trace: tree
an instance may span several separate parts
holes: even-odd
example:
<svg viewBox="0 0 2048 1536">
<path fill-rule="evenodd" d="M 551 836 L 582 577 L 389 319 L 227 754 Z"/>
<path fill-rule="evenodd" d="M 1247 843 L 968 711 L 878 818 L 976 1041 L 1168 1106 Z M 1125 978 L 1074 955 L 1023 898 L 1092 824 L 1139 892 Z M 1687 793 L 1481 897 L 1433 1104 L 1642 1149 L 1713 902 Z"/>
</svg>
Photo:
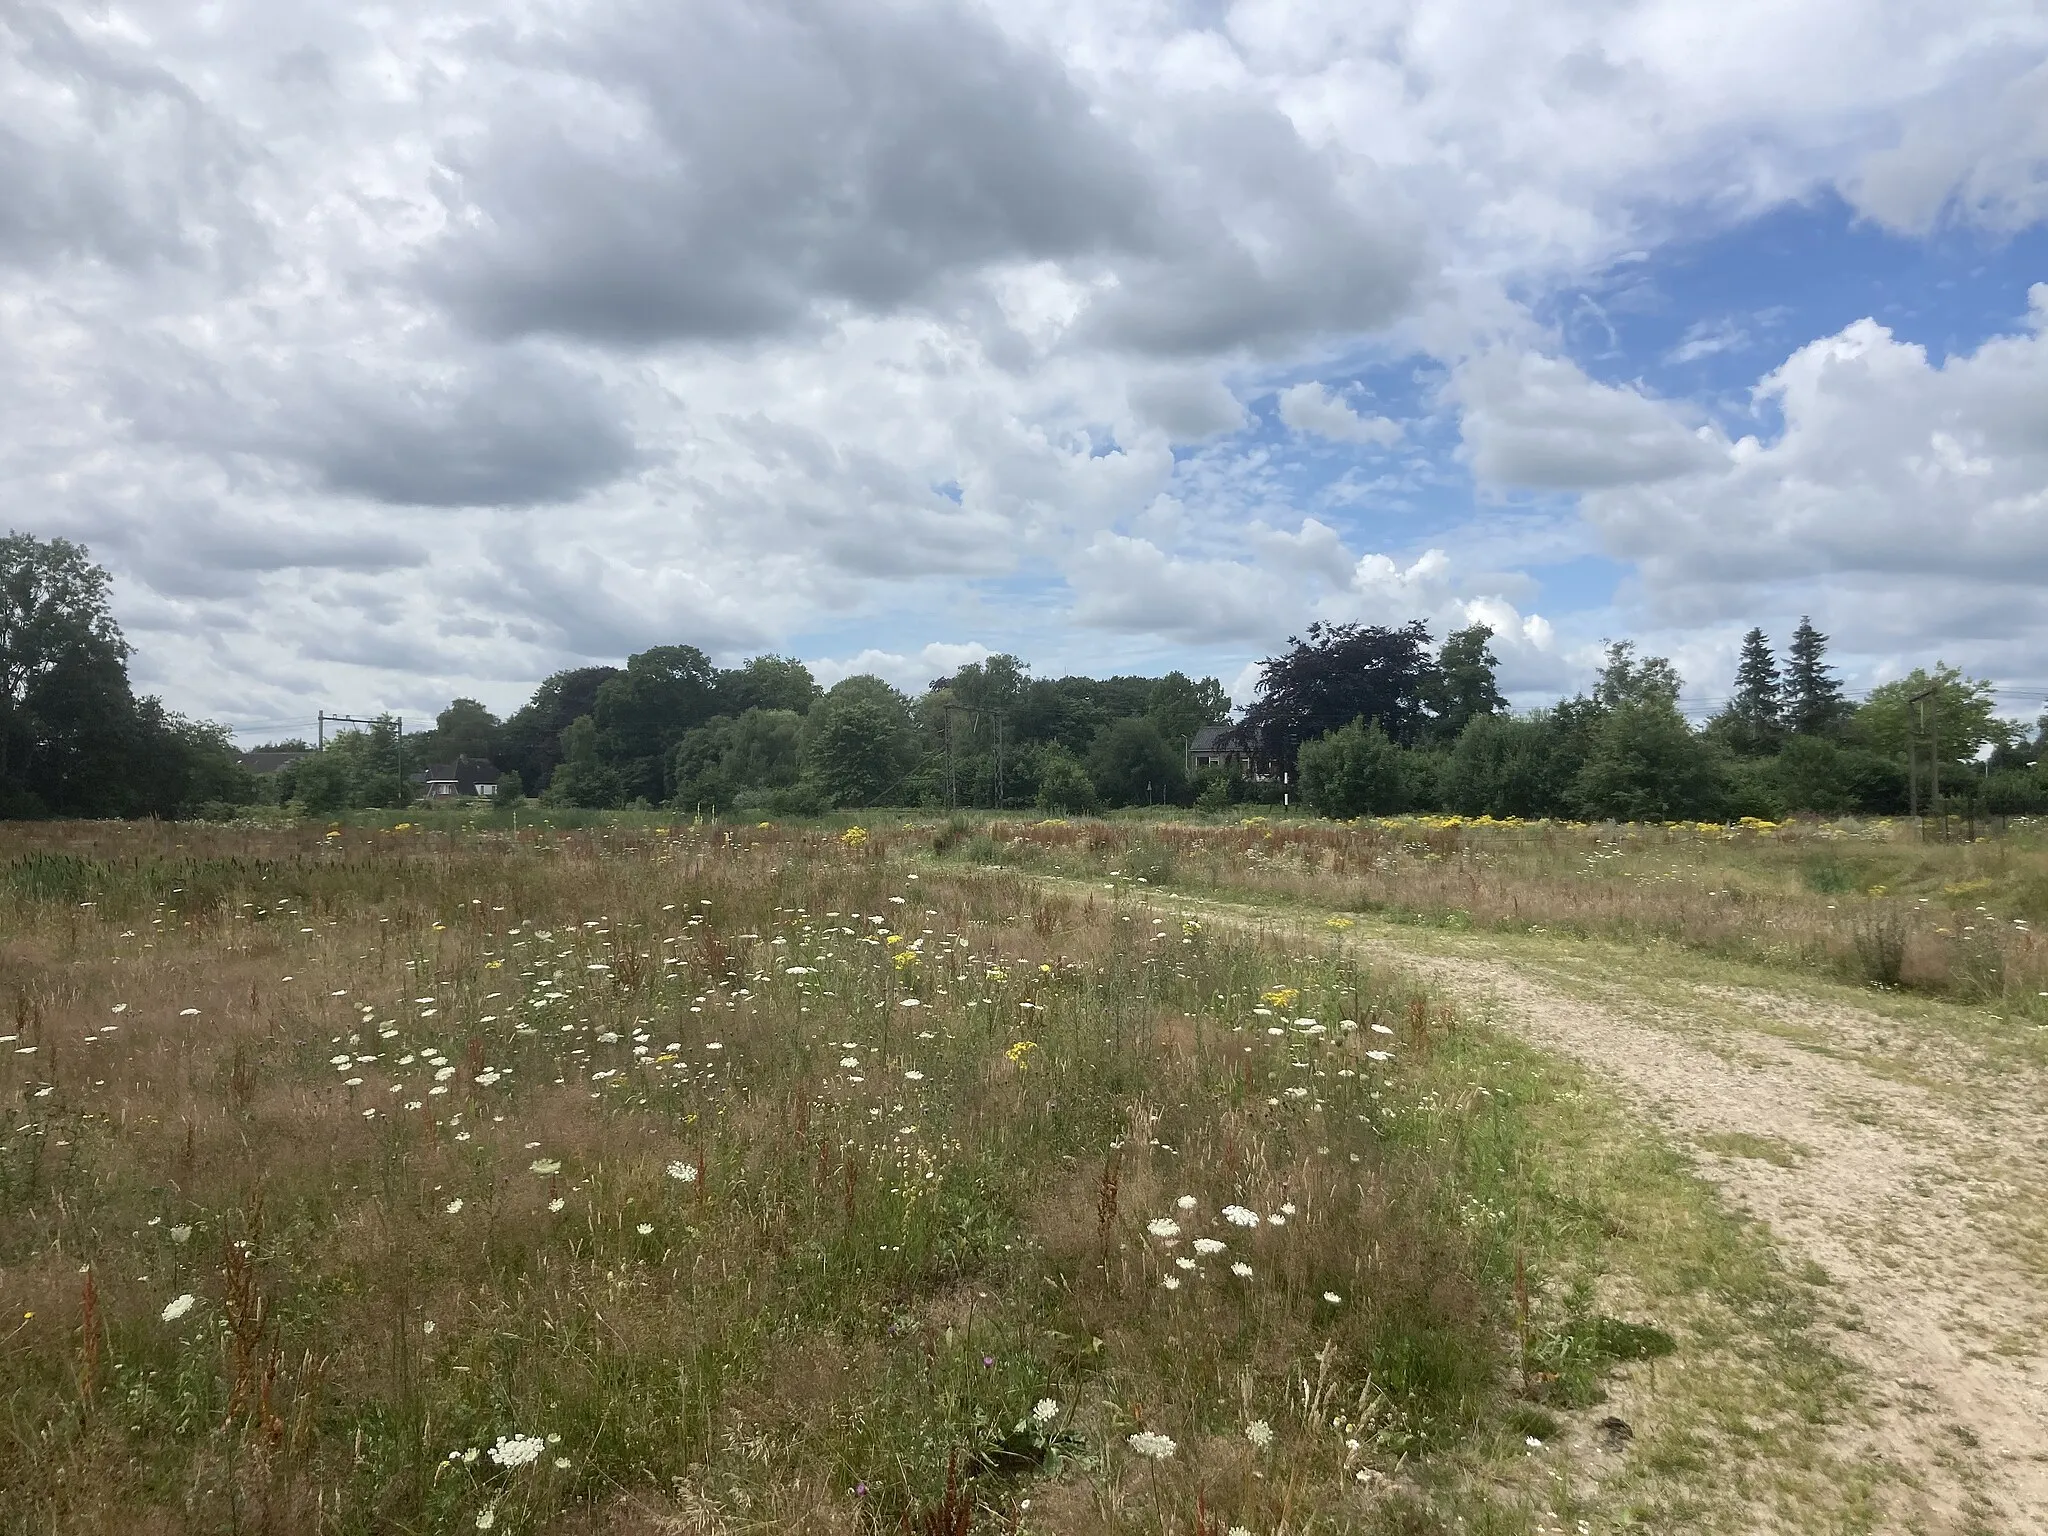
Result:
<svg viewBox="0 0 2048 1536">
<path fill-rule="evenodd" d="M 1442 741 L 1455 741 L 1473 719 L 1504 713 L 1507 703 L 1497 688 L 1496 674 L 1498 661 L 1489 646 L 1495 631 L 1481 622 L 1452 632 L 1443 642 L 1426 682 L 1425 697 L 1431 717 L 1431 735 Z"/>
<path fill-rule="evenodd" d="M 1917 668 L 1906 677 L 1877 687 L 1849 716 L 1842 734 L 1853 742 L 1899 762 L 1905 762 L 1917 712 L 1927 720 L 1944 779 L 1953 784 L 1966 764 L 1973 764 L 1986 746 L 2005 739 L 2012 727 L 1996 717 L 1993 689 L 1988 681 L 1966 677 L 1954 666 L 1938 663 L 1933 673 Z M 1911 702 L 1914 696 L 1931 690 L 1932 697 L 1917 707 Z"/>
<path fill-rule="evenodd" d="M 1231 712 L 1230 698 L 1218 679 L 1211 677 L 1196 682 L 1177 670 L 1158 680 L 1145 710 L 1145 716 L 1152 721 L 1168 745 L 1183 752 L 1198 730 L 1203 726 L 1228 723 Z"/>
<path fill-rule="evenodd" d="M 418 748 L 422 760 L 448 761 L 464 757 L 493 762 L 497 751 L 500 722 L 484 705 L 474 699 L 457 698 L 438 715 L 434 734 Z"/>
<path fill-rule="evenodd" d="M 675 787 L 670 802 L 679 809 L 728 809 L 742 796 L 786 789 L 796 784 L 800 772 L 803 717 L 794 711 L 753 708 L 736 717 L 720 716 L 686 733 L 671 755 L 670 778 Z"/>
<path fill-rule="evenodd" d="M 592 715 L 597 731 L 597 754 L 618 776 L 626 797 L 658 801 L 667 797 L 666 762 L 683 733 L 713 716 L 715 672 L 708 658 L 693 645 L 657 646 L 629 657 L 624 671 L 608 679 L 599 687 Z"/>
<path fill-rule="evenodd" d="M 1829 735 L 1844 722 L 1850 711 L 1840 684 L 1825 660 L 1828 638 L 1814 627 L 1809 617 L 1803 616 L 1790 644 L 1784 676 L 1784 724 L 1793 734 Z"/>
<path fill-rule="evenodd" d="M 859 807 L 889 803 L 892 796 L 899 796 L 916 757 L 908 703 L 901 694 L 878 677 L 863 675 L 844 679 L 821 697 L 805 718 L 800 749 L 804 774 L 833 805 Z"/>
<path fill-rule="evenodd" d="M 1357 719 L 1378 723 L 1391 740 L 1405 744 L 1413 740 L 1422 721 L 1434 664 L 1426 649 L 1430 639 L 1427 627 L 1419 621 L 1396 628 L 1350 624 L 1310 624 L 1305 639 L 1291 637 L 1287 651 L 1262 663 L 1257 697 L 1240 724 L 1267 764 L 1291 771 L 1301 745 Z"/>
<path fill-rule="evenodd" d="M 558 671 L 538 685 L 529 702 L 505 722 L 500 735 L 499 764 L 519 773 L 529 792 L 538 795 L 545 790 L 561 758 L 561 735 L 578 717 L 594 713 L 598 691 L 607 680 L 618 675 L 618 668 L 599 666 Z"/>
<path fill-rule="evenodd" d="M 1605 664 L 1594 689 L 1593 700 L 1603 710 L 1611 711 L 1641 705 L 1657 705 L 1674 713 L 1682 687 L 1681 679 L 1668 659 L 1651 656 L 1638 657 L 1634 641 L 1615 641 L 1607 646 Z"/>
<path fill-rule="evenodd" d="M 124 668 L 129 649 L 110 612 L 108 574 L 90 561 L 86 549 L 61 538 L 47 541 L 13 532 L 0 542 L 0 814 L 106 814 L 119 810 L 121 779 L 136 718 Z"/>
<path fill-rule="evenodd" d="M 1178 802 L 1184 789 L 1184 752 L 1171 747 L 1152 719 L 1135 716 L 1112 722 L 1103 728 L 1089 748 L 1088 773 L 1103 802 L 1112 805 L 1169 804 Z"/>
<path fill-rule="evenodd" d="M 1452 748 L 1443 786 L 1446 807 L 1461 815 L 1537 818 L 1569 813 L 1571 789 L 1584 759 L 1572 734 L 1553 709 L 1521 716 L 1479 715 L 1470 721 Z"/>
<path fill-rule="evenodd" d="M 1054 813 L 1091 813 L 1097 808 L 1099 801 L 1094 785 L 1085 766 L 1065 747 L 1056 742 L 1047 744 L 1038 749 L 1036 767 L 1036 804 L 1040 809 Z"/>
<path fill-rule="evenodd" d="M 719 671 L 713 684 L 717 713 L 737 717 L 752 709 L 787 711 L 801 715 L 807 711 L 822 691 L 805 664 L 796 658 L 771 655 L 754 656 L 738 668 Z"/>
<path fill-rule="evenodd" d="M 1590 819 L 1657 821 L 1719 817 L 1724 794 L 1713 752 L 1706 742 L 1694 733 L 1675 707 L 1675 686 L 1669 699 L 1663 697 L 1661 680 L 1652 696 L 1609 707 L 1594 737 L 1591 753 L 1573 787 L 1580 812 Z"/>
<path fill-rule="evenodd" d="M 1778 665 L 1762 629 L 1753 627 L 1743 638 L 1732 699 L 1711 727 L 1736 753 L 1746 756 L 1764 755 L 1777 750 L 1784 735 L 1784 707 L 1782 683 Z"/>
<path fill-rule="evenodd" d="M 561 760 L 553 775 L 545 797 L 549 804 L 591 808 L 617 808 L 625 799 L 620 775 L 599 757 L 597 728 L 591 715 L 578 716 L 561 734 Z"/>
<path fill-rule="evenodd" d="M 1302 746 L 1298 758 L 1302 799 L 1321 815 L 1345 819 L 1365 815 L 1387 815 L 1406 808 L 1411 801 L 1403 751 L 1376 722 L 1360 719 Z"/>
</svg>

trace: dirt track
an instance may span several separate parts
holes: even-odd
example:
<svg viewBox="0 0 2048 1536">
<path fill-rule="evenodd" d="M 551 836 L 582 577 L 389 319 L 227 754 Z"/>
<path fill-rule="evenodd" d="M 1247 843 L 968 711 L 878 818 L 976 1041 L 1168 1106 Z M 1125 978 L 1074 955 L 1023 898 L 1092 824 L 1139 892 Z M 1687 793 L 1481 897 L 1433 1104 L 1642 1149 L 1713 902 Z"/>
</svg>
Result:
<svg viewBox="0 0 2048 1536">
<path fill-rule="evenodd" d="M 1436 979 L 1475 1011 L 1533 1043 L 1578 1059 L 1661 1123 L 1675 1143 L 1701 1152 L 1700 1167 L 1736 1206 L 1767 1224 L 1791 1263 L 1809 1259 L 1827 1270 L 1837 1306 L 1861 1323 L 1836 1335 L 1838 1349 L 1869 1373 L 1871 1451 L 1895 1465 L 1909 1486 L 1901 1529 L 2048 1534 L 2048 1289 L 2015 1255 L 2011 1213 L 2048 1205 L 2048 1106 L 2037 1083 L 2007 1083 L 1965 1108 L 1955 1094 L 1937 1094 L 1856 1065 L 1859 1044 L 1897 1032 L 1893 1022 L 1772 992 L 1716 990 L 1716 1018 L 1737 1021 L 1710 1034 L 1654 1003 L 1607 990 L 1605 1002 L 1586 1002 L 1509 958 L 1447 957 L 1376 937 L 1361 948 Z M 1724 1138 L 1759 1137 L 1792 1153 L 1782 1161 L 1704 1150 Z M 1815 1030 L 1846 1050 L 1809 1049 L 1767 1026 Z"/>
</svg>

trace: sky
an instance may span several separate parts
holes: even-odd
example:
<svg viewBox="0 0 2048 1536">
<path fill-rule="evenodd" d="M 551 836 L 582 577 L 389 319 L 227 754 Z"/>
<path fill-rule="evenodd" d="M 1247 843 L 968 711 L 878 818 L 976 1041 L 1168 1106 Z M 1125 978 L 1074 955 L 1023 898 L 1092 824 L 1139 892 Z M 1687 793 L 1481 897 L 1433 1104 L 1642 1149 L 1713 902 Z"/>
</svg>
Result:
<svg viewBox="0 0 2048 1536">
<path fill-rule="evenodd" d="M 865 670 L 912 688 L 984 654 L 1014 652 L 1039 675 L 1186 670 L 1250 698 L 1258 663 L 1313 621 L 1488 623 L 1509 696 L 1529 705 L 1584 687 L 1611 637 L 1675 659 L 1696 713 L 1726 697 L 1741 634 L 1758 625 L 1779 644 L 1810 614 L 1853 691 L 1944 660 L 1994 682 L 2004 711 L 2031 721 L 2048 691 L 2048 7 L 2005 0 L 1428 0 L 638 0 L 46 4 L 0 0 L 0 527 L 82 541 L 110 572 L 137 687 L 254 740 L 310 733 L 316 710 L 427 718 L 457 695 L 511 711 L 548 672 L 689 642 L 725 665 L 764 651 L 803 657 L 825 683 Z"/>
</svg>

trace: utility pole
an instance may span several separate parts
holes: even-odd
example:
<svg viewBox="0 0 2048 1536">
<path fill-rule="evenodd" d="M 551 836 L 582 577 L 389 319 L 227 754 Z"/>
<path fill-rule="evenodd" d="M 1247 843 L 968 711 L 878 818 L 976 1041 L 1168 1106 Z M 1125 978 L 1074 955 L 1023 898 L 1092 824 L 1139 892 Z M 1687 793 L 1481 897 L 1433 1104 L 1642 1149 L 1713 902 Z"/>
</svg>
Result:
<svg viewBox="0 0 2048 1536">
<path fill-rule="evenodd" d="M 330 713 L 320 710 L 318 721 L 320 749 L 324 752 L 325 736 L 325 725 L 330 722 L 341 724 L 353 724 L 372 727 L 380 723 L 382 718 L 353 717 Z M 403 805 L 407 797 L 406 793 L 403 766 L 403 742 L 404 730 L 402 717 L 387 717 L 395 720 L 396 736 L 397 793 L 399 804 Z"/>
<path fill-rule="evenodd" d="M 1923 746 L 1926 752 L 1929 784 L 1929 810 L 1938 816 L 1941 812 L 1939 778 L 1938 727 L 1938 690 L 1934 685 L 1908 697 L 1909 717 L 1908 763 L 1909 779 L 1909 809 L 1918 824 L 1921 813 L 1919 794 L 1919 760 Z"/>
<path fill-rule="evenodd" d="M 1005 792 L 1004 769 L 1004 716 L 999 712 L 994 715 L 996 736 L 995 745 L 995 810 L 999 815 L 1004 807 Z"/>
</svg>

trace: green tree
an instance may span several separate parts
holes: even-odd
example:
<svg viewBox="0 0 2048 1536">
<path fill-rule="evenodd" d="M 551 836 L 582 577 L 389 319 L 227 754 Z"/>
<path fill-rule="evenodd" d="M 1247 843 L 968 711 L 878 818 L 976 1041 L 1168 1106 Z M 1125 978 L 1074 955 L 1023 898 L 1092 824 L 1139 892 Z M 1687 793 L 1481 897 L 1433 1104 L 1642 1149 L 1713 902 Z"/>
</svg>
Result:
<svg viewBox="0 0 2048 1536">
<path fill-rule="evenodd" d="M 1608 643 L 1605 663 L 1593 693 L 1593 700 L 1601 709 L 1611 711 L 1641 705 L 1655 705 L 1675 712 L 1683 681 L 1667 658 L 1639 655 L 1633 641 L 1617 641 Z"/>
<path fill-rule="evenodd" d="M 1158 681 L 1144 712 L 1169 746 L 1183 752 L 1198 730 L 1203 726 L 1228 723 L 1231 716 L 1230 699 L 1221 682 L 1211 676 L 1195 681 L 1179 671 L 1172 671 Z"/>
<path fill-rule="evenodd" d="M 754 708 L 804 714 L 822 692 L 806 665 L 797 658 L 771 655 L 754 656 L 738 668 L 717 672 L 714 688 L 716 710 L 719 714 L 737 717 Z"/>
<path fill-rule="evenodd" d="M 599 755 L 599 734 L 592 716 L 577 717 L 562 733 L 562 758 L 552 777 L 545 798 L 550 804 L 591 808 L 612 808 L 621 805 L 626 797 L 619 773 Z"/>
<path fill-rule="evenodd" d="M 1536 818 L 1570 814 L 1572 786 L 1584 760 L 1573 733 L 1562 723 L 1556 710 L 1543 710 L 1521 716 L 1481 715 L 1471 720 L 1453 745 L 1443 784 L 1443 797 L 1447 808 L 1461 815 Z"/>
<path fill-rule="evenodd" d="M 880 678 L 864 675 L 845 679 L 824 693 L 805 718 L 800 747 L 804 775 L 830 804 L 862 808 L 901 800 L 905 782 L 917 758 L 908 701 Z"/>
<path fill-rule="evenodd" d="M 506 720 L 500 734 L 499 765 L 518 773 L 530 794 L 543 794 L 561 757 L 561 734 L 580 716 L 594 714 L 598 692 L 605 682 L 618 675 L 618 668 L 600 666 L 565 670 L 554 673 L 538 685 L 528 703 Z"/>
<path fill-rule="evenodd" d="M 715 672 L 705 654 L 693 646 L 675 645 L 655 647 L 629 657 L 625 670 L 600 685 L 592 715 L 596 727 L 598 756 L 618 777 L 626 798 L 665 799 L 669 788 L 665 782 L 668 758 L 685 732 L 713 716 Z"/>
<path fill-rule="evenodd" d="M 1594 736 L 1591 754 L 1577 777 L 1574 790 L 1580 812 L 1588 818 L 1639 821 L 1719 818 L 1726 793 L 1712 749 L 1677 712 L 1675 674 L 1668 698 L 1661 678 L 1647 695 L 1608 709 Z"/>
<path fill-rule="evenodd" d="M 1088 768 L 1090 777 L 1104 804 L 1116 805 L 1171 804 L 1180 801 L 1185 783 L 1185 752 L 1170 745 L 1151 718 L 1137 716 L 1111 722 L 1100 731 L 1089 749 Z"/>
<path fill-rule="evenodd" d="M 1905 677 L 1877 687 L 1850 716 L 1843 734 L 1856 744 L 1904 763 L 1916 713 L 1926 720 L 1945 784 L 1956 783 L 1968 763 L 1972 765 L 1986 747 L 2007 740 L 2012 726 L 1996 716 L 1994 695 L 1990 682 L 1964 676 L 1958 668 L 1939 662 L 1932 674 L 1919 667 Z M 1931 690 L 1931 697 L 1917 707 L 1911 702 L 1914 696 Z"/>
<path fill-rule="evenodd" d="M 1733 694 L 1727 706 L 1709 727 L 1715 735 L 1741 756 L 1759 756 L 1778 750 L 1784 735 L 1784 707 L 1782 681 L 1776 660 L 1763 630 L 1754 627 L 1743 637 Z"/>
<path fill-rule="evenodd" d="M 108 573 L 91 562 L 85 548 L 60 538 L 47 541 L 13 532 L 0 542 L 0 814 L 122 814 L 131 798 L 127 773 L 143 735 L 124 667 L 130 650 L 110 612 Z"/>
<path fill-rule="evenodd" d="M 1844 698 L 1840 682 L 1825 659 L 1829 639 L 1814 627 L 1809 617 L 1803 616 L 1790 643 L 1783 687 L 1785 728 L 1793 734 L 1824 735 L 1835 732 L 1852 710 Z"/>
<path fill-rule="evenodd" d="M 1098 794 L 1085 766 L 1065 747 L 1054 741 L 1039 747 L 1035 753 L 1036 803 L 1040 809 L 1057 814 L 1088 814 L 1096 810 L 1099 804 Z"/>
<path fill-rule="evenodd" d="M 481 702 L 467 698 L 457 698 L 438 715 L 434 732 L 430 736 L 423 733 L 417 752 L 420 763 L 447 762 L 464 757 L 477 760 L 495 761 L 501 722 Z M 409 756 L 414 752 L 413 744 L 408 743 Z"/>
<path fill-rule="evenodd" d="M 1455 741 L 1473 719 L 1503 714 L 1507 704 L 1497 687 L 1498 660 L 1489 647 L 1495 631 L 1481 622 L 1452 632 L 1440 646 L 1433 668 L 1425 682 L 1424 697 L 1431 716 L 1430 735 L 1440 741 Z"/>
<path fill-rule="evenodd" d="M 1784 809 L 1827 815 L 1850 814 L 1896 814 L 1908 808 L 1903 762 L 1854 743 L 1813 735 L 1789 735 L 1779 753 L 1767 763 Z"/>
<path fill-rule="evenodd" d="M 1390 815 L 1411 805 L 1410 782 L 1403 749 L 1386 734 L 1377 721 L 1358 720 L 1301 746 L 1298 761 L 1302 799 L 1321 815 L 1344 819 L 1366 815 Z"/>
</svg>

